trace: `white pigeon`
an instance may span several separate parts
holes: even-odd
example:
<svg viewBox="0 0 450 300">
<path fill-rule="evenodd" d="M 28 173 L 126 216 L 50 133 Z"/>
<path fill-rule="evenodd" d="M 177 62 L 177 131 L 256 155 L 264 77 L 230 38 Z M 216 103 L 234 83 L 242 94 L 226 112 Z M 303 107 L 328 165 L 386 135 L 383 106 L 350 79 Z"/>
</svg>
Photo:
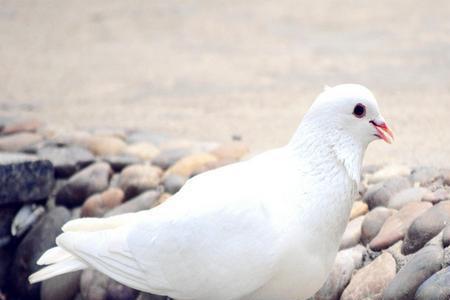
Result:
<svg viewBox="0 0 450 300">
<path fill-rule="evenodd" d="M 63 233 L 55 239 L 58 246 L 44 253 L 37 264 L 49 265 L 29 277 L 31 284 L 65 273 L 88 268 L 96 269 L 123 284 L 139 290 L 180 300 L 284 300 L 305 299 L 311 296 L 321 287 L 332 267 L 351 209 L 360 179 L 363 156 L 369 143 L 379 138 L 391 143 L 392 133 L 380 114 L 376 100 L 367 88 L 354 84 L 344 84 L 327 89 L 320 94 L 303 119 L 297 131 L 286 146 L 260 154 L 248 160 L 203 173 L 190 179 L 181 190 L 164 203 L 151 210 L 105 218 L 88 218 L 73 220 L 63 226 Z"/>
</svg>

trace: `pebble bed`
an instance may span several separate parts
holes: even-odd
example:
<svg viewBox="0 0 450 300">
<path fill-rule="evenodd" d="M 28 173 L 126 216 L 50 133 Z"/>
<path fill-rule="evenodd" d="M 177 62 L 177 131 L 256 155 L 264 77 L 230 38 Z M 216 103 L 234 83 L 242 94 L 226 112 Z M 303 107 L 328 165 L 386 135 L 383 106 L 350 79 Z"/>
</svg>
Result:
<svg viewBox="0 0 450 300">
<path fill-rule="evenodd" d="M 143 293 L 124 286 L 91 269 L 63 275 L 46 281 L 41 284 L 29 285 L 26 277 L 40 268 L 35 262 L 45 250 L 53 246 L 55 238 L 61 231 L 61 226 L 70 219 L 82 217 L 102 217 L 143 210 L 157 206 L 179 190 L 187 179 L 198 174 L 245 158 L 249 153 L 248 146 L 236 137 L 228 143 L 222 144 L 191 141 L 138 130 L 100 130 L 61 132 L 50 127 L 37 120 L 0 119 L 0 299 L 91 300 L 124 299 L 154 300 L 168 298 Z M 312 299 L 450 299 L 450 170 L 427 167 L 392 166 L 365 166 L 363 172 L 363 178 L 358 199 L 354 202 L 348 226 L 344 234 L 334 267 L 327 281 Z"/>
</svg>

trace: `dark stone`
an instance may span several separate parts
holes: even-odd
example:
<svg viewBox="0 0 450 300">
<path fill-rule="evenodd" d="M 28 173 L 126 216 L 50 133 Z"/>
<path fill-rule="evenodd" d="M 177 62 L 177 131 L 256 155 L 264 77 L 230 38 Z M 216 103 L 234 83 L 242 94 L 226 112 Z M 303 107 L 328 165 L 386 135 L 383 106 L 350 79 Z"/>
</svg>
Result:
<svg viewBox="0 0 450 300">
<path fill-rule="evenodd" d="M 426 279 L 442 268 L 443 258 L 443 250 L 440 246 L 431 245 L 424 248 L 412 257 L 410 261 L 400 270 L 385 290 L 383 294 L 383 300 L 404 300 L 413 299 L 417 289 Z"/>
<path fill-rule="evenodd" d="M 413 253 L 422 248 L 425 244 L 439 233 L 450 221 L 450 201 L 443 201 L 432 207 L 413 221 L 406 234 L 402 249 L 403 254 L 408 254 Z"/>
<path fill-rule="evenodd" d="M 19 207 L 15 205 L 10 205 L 6 206 L 0 207 L 0 248 L 3 247 L 9 243 L 12 237 L 11 234 L 11 228 L 12 222 L 15 216 L 15 215 L 19 209 Z"/>
<path fill-rule="evenodd" d="M 89 269 L 83 271 L 81 276 L 80 285 L 81 294 L 83 300 L 133 300 L 137 297 L 139 292 L 122 284 L 95 270 Z"/>
<path fill-rule="evenodd" d="M 368 244 L 378 233 L 387 219 L 394 213 L 397 211 L 383 207 L 377 207 L 368 213 L 367 213 L 362 224 L 361 231 L 361 240 L 363 244 Z"/>
<path fill-rule="evenodd" d="M 90 196 L 96 193 L 99 193 L 107 189 L 109 184 L 109 180 L 112 174 L 112 169 L 106 162 L 100 162 L 91 165 L 72 176 L 58 192 L 56 196 L 56 204 L 63 205 L 67 207 L 73 207 L 82 205 L 85 200 Z"/>
<path fill-rule="evenodd" d="M 415 295 L 415 300 L 443 300 L 450 299 L 450 267 L 448 267 L 436 273 L 425 281 L 418 289 Z"/>
<path fill-rule="evenodd" d="M 177 162 L 178 160 L 191 154 L 195 152 L 194 151 L 193 149 L 189 147 L 182 147 L 180 148 L 175 148 L 164 150 L 159 154 L 152 160 L 152 164 L 157 166 L 163 169 L 167 169 Z"/>
<path fill-rule="evenodd" d="M 13 247 L 9 246 L 5 247 L 0 247 L 0 289 L 2 289 L 6 284 L 7 277 L 9 272 L 9 268 L 11 263 L 14 251 Z"/>
<path fill-rule="evenodd" d="M 110 279 L 107 286 L 106 291 L 106 300 L 132 300 L 137 298 L 139 292 L 129 287 L 119 283 L 118 282 L 111 279 Z"/>
<path fill-rule="evenodd" d="M 186 177 L 181 176 L 174 174 L 170 174 L 166 178 L 165 177 L 163 182 L 164 188 L 165 191 L 171 194 L 174 194 L 180 190 L 182 186 L 186 183 L 187 179 Z"/>
<path fill-rule="evenodd" d="M 54 184 L 54 169 L 51 163 L 46 160 L 36 160 L 29 156 L 25 155 L 20 155 L 8 153 L 0 153 L 0 187 L 0 205 L 11 203 L 22 203 L 39 201 L 48 197 Z"/>
<path fill-rule="evenodd" d="M 35 263 L 43 253 L 50 248 L 55 246 L 55 238 L 62 232 L 61 228 L 70 218 L 70 213 L 65 207 L 55 207 L 42 217 L 28 233 L 20 243 L 17 248 L 10 272 L 9 283 L 13 294 L 23 299 L 38 299 L 40 294 L 40 284 L 36 284 L 30 285 L 28 281 L 28 276 L 32 273 L 41 268 Z"/>
<path fill-rule="evenodd" d="M 42 282 L 41 287 L 41 300 L 59 300 L 74 299 L 78 293 L 80 289 L 79 285 L 80 281 L 81 271 L 72 272 L 57 276 L 49 279 Z"/>
<path fill-rule="evenodd" d="M 112 169 L 116 172 L 119 172 L 123 170 L 127 166 L 140 163 L 141 161 L 140 159 L 134 156 L 123 154 L 125 155 L 114 155 L 103 157 L 102 159 L 111 165 Z"/>
<path fill-rule="evenodd" d="M 140 211 L 149 209 L 159 204 L 158 200 L 161 193 L 155 190 L 151 190 L 143 193 L 136 197 L 114 208 L 105 214 L 106 217 L 127 213 Z"/>
<path fill-rule="evenodd" d="M 137 298 L 135 299 L 138 300 L 170 300 L 172 299 L 166 296 L 155 295 L 147 293 L 141 292 Z"/>
<path fill-rule="evenodd" d="M 44 147 L 38 150 L 37 154 L 40 158 L 45 159 L 51 161 L 55 169 L 55 173 L 56 177 L 61 178 L 65 178 L 70 176 L 82 168 L 83 168 L 93 162 L 95 159 L 94 155 L 91 152 L 84 148 L 76 146 L 70 146 L 68 147 Z"/>
<path fill-rule="evenodd" d="M 407 188 L 411 187 L 411 184 L 409 180 L 403 177 L 394 177 L 387 180 L 383 183 L 379 185 L 376 185 L 370 188 L 364 196 L 364 201 L 368 204 L 370 209 L 379 206 L 387 206 L 391 197 L 400 191 Z"/>
</svg>

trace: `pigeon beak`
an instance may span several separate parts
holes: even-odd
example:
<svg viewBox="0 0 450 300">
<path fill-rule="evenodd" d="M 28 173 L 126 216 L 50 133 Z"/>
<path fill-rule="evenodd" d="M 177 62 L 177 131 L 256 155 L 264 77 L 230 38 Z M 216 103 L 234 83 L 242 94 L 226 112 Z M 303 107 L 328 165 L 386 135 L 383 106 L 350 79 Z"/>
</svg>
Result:
<svg viewBox="0 0 450 300">
<path fill-rule="evenodd" d="M 394 136 L 393 132 L 382 118 L 378 119 L 372 120 L 370 122 L 375 128 L 377 132 L 376 136 L 381 139 L 390 144 L 394 141 Z"/>
</svg>

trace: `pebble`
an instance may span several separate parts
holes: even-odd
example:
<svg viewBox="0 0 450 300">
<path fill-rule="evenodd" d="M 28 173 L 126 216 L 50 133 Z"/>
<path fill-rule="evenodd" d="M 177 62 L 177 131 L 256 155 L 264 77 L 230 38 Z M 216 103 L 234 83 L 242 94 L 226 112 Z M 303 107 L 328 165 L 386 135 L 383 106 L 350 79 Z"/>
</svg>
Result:
<svg viewBox="0 0 450 300">
<path fill-rule="evenodd" d="M 377 207 L 367 213 L 362 224 L 361 231 L 361 240 L 364 245 L 368 244 L 378 233 L 387 219 L 391 216 L 397 211 L 383 207 Z"/>
<path fill-rule="evenodd" d="M 444 247 L 448 247 L 450 244 L 450 224 L 444 228 L 442 238 L 442 242 Z"/>
<path fill-rule="evenodd" d="M 443 249 L 438 246 L 431 245 L 425 247 L 415 254 L 398 273 L 384 291 L 383 296 L 383 300 L 404 300 L 413 299 L 417 289 L 423 282 L 436 272 L 442 268 L 443 258 Z"/>
<path fill-rule="evenodd" d="M 161 169 L 157 167 L 146 164 L 140 165 L 133 165 L 129 166 L 122 170 L 120 176 L 118 185 L 125 193 L 125 198 L 128 199 L 140 194 L 145 191 L 157 188 L 160 182 L 162 173 Z"/>
<path fill-rule="evenodd" d="M 178 161 L 165 172 L 165 177 L 171 174 L 175 174 L 180 176 L 189 177 L 197 171 L 202 169 L 209 164 L 217 161 L 217 158 L 211 154 L 205 153 L 197 153 L 199 154 L 194 154 L 187 156 L 183 158 Z"/>
<path fill-rule="evenodd" d="M 152 165 L 153 164 L 165 170 L 169 168 L 173 165 L 178 161 L 183 158 L 194 153 L 196 151 L 189 147 L 182 147 L 178 148 L 173 148 L 161 151 L 152 161 Z"/>
<path fill-rule="evenodd" d="M 123 153 L 127 145 L 122 139 L 112 136 L 92 136 L 84 140 L 85 146 L 93 153 L 98 156 L 117 155 Z"/>
<path fill-rule="evenodd" d="M 170 194 L 174 194 L 180 190 L 183 185 L 184 185 L 188 178 L 174 174 L 171 174 L 164 178 L 163 182 L 164 190 Z"/>
<path fill-rule="evenodd" d="M 106 162 L 99 162 L 91 165 L 73 175 L 61 188 L 56 195 L 56 204 L 63 205 L 67 207 L 73 207 L 81 205 L 90 196 L 96 193 L 102 192 L 108 188 L 109 180 L 112 174 L 112 169 Z"/>
<path fill-rule="evenodd" d="M 21 132 L 23 133 L 18 133 L 5 136 L 0 136 L 0 151 L 15 152 L 19 152 L 28 147 L 34 144 L 36 144 L 42 141 L 42 136 L 38 135 L 40 134 L 25 132 Z"/>
<path fill-rule="evenodd" d="M 157 146 L 159 146 L 164 142 L 168 141 L 168 137 L 162 134 L 146 131 L 132 131 L 134 132 L 129 132 L 126 138 L 127 143 L 133 144 L 134 143 L 147 142 Z"/>
<path fill-rule="evenodd" d="M 29 229 L 30 229 L 33 224 L 45 213 L 45 209 L 43 206 L 34 204 L 29 204 L 21 207 L 15 216 L 11 225 L 11 232 L 12 236 L 16 237 L 20 237 Z"/>
<path fill-rule="evenodd" d="M 217 157 L 220 160 L 224 159 L 225 160 L 230 160 L 228 159 L 234 160 L 236 161 L 241 159 L 246 155 L 248 154 L 250 149 L 249 148 L 245 143 L 234 141 L 236 142 L 231 142 L 219 145 L 219 146 L 213 149 L 210 153 Z"/>
<path fill-rule="evenodd" d="M 48 249 L 55 246 L 55 239 L 61 232 L 61 226 L 67 222 L 71 216 L 70 211 L 63 207 L 55 207 L 46 213 L 27 234 L 18 246 L 11 267 L 10 274 L 11 278 L 10 282 L 13 293 L 24 299 L 33 299 L 39 297 L 39 291 L 40 285 L 36 284 L 31 286 L 28 282 L 28 276 L 41 268 L 36 263 L 39 257 Z"/>
<path fill-rule="evenodd" d="M 37 160 L 27 155 L 19 155 L 8 153 L 0 153 L 0 205 L 11 203 L 23 203 L 39 201 L 47 198 L 50 194 L 54 184 L 54 169 L 51 163 L 46 160 Z"/>
<path fill-rule="evenodd" d="M 448 267 L 436 273 L 429 278 L 420 286 L 415 295 L 415 300 L 441 300 L 450 299 L 450 267 Z"/>
<path fill-rule="evenodd" d="M 397 165 L 394 164 L 383 167 L 372 174 L 366 174 L 366 176 L 368 184 L 376 184 L 390 179 L 394 177 L 400 177 L 407 176 L 411 173 L 411 169 L 408 167 L 404 165 Z"/>
<path fill-rule="evenodd" d="M 411 187 L 411 183 L 407 178 L 403 177 L 395 177 L 387 180 L 381 184 L 369 188 L 369 189 L 364 196 L 364 200 L 368 205 L 370 209 L 379 206 L 387 206 L 392 196 L 400 191 Z"/>
<path fill-rule="evenodd" d="M 74 299 L 79 292 L 80 288 L 80 283 L 81 271 L 78 271 L 65 274 L 51 278 L 42 282 L 40 294 L 40 300 L 61 300 Z"/>
<path fill-rule="evenodd" d="M 389 201 L 388 206 L 389 208 L 400 209 L 406 204 L 411 203 L 409 202 L 421 201 L 423 198 L 429 191 L 428 189 L 420 187 L 413 187 L 401 191 L 395 194 Z"/>
<path fill-rule="evenodd" d="M 118 155 L 106 156 L 101 159 L 103 160 L 109 164 L 115 172 L 120 172 L 126 167 L 134 164 L 138 164 L 142 162 L 140 159 L 134 156 L 122 154 Z"/>
<path fill-rule="evenodd" d="M 344 249 L 349 248 L 355 246 L 359 243 L 361 235 L 361 231 L 362 223 L 364 219 L 364 216 L 360 216 L 355 219 L 349 222 L 343 235 L 340 245 L 340 249 Z"/>
<path fill-rule="evenodd" d="M 131 288 L 111 279 L 110 279 L 107 285 L 106 292 L 106 299 L 109 300 L 131 300 L 136 299 L 139 293 L 138 291 Z"/>
<path fill-rule="evenodd" d="M 443 188 L 441 188 L 437 190 L 436 191 L 425 194 L 422 200 L 425 201 L 430 202 L 434 204 L 441 202 L 441 201 L 450 200 L 450 192 L 447 190 Z"/>
<path fill-rule="evenodd" d="M 363 262 L 363 257 L 367 251 L 363 246 L 359 245 L 352 248 L 339 251 L 336 257 L 335 262 L 330 274 L 322 287 L 311 299 L 316 300 L 339 300 L 340 297 L 343 291 L 350 281 L 351 278 L 354 271 L 362 266 Z"/>
<path fill-rule="evenodd" d="M 378 251 L 386 248 L 392 245 L 396 242 L 402 239 L 405 235 L 409 227 L 416 217 L 420 215 L 433 205 L 427 202 L 413 202 L 406 205 L 397 213 L 388 218 L 383 225 L 379 232 L 369 244 L 369 247 L 373 250 Z"/>
<path fill-rule="evenodd" d="M 0 130 L 0 134 L 5 135 L 13 134 L 23 132 L 36 132 L 39 128 L 43 126 L 43 124 L 40 120 L 34 119 L 23 119 L 21 120 L 15 120 L 11 122 L 6 123 Z"/>
<path fill-rule="evenodd" d="M 360 216 L 365 215 L 368 211 L 368 206 L 365 202 L 361 201 L 356 201 L 353 203 L 352 210 L 351 208 L 350 220 L 352 220 Z"/>
<path fill-rule="evenodd" d="M 140 142 L 138 143 L 132 144 L 127 146 L 124 150 L 124 154 L 136 157 L 141 160 L 146 161 L 152 160 L 154 158 L 159 154 L 160 150 L 152 144 L 151 144 L 147 142 Z"/>
<path fill-rule="evenodd" d="M 124 198 L 124 193 L 121 189 L 117 188 L 111 188 L 101 193 L 92 195 L 84 202 L 81 211 L 81 217 L 100 217 L 104 216 L 106 212 L 107 212 L 115 207 L 119 206 L 123 202 Z"/>
<path fill-rule="evenodd" d="M 110 279 L 105 275 L 95 270 L 91 269 L 87 269 L 82 272 L 80 279 L 80 293 L 83 300 L 106 300 L 106 296 L 107 294 L 106 290 Z"/>
<path fill-rule="evenodd" d="M 433 167 L 419 167 L 413 169 L 409 177 L 411 181 L 411 182 L 420 184 L 421 185 L 425 185 L 432 182 L 442 175 L 440 171 L 437 169 Z"/>
<path fill-rule="evenodd" d="M 381 300 L 384 288 L 389 284 L 396 274 L 396 264 L 394 259 L 391 254 L 384 252 L 372 262 L 356 272 L 349 284 L 345 289 L 340 299 L 343 300 L 371 299 L 376 300 Z"/>
<path fill-rule="evenodd" d="M 58 147 L 50 147 L 46 147 L 40 148 L 37 152 L 38 157 L 51 161 L 55 169 L 55 173 L 56 177 L 61 178 L 66 178 L 72 175 L 76 172 L 90 164 L 96 159 L 91 152 L 84 148 L 78 146 Z"/>
<path fill-rule="evenodd" d="M 415 219 L 407 231 L 404 241 L 402 251 L 406 254 L 413 253 L 420 249 L 429 241 L 434 237 L 441 232 L 441 231 L 450 221 L 450 201 L 443 201 L 432 207 Z"/>
<path fill-rule="evenodd" d="M 106 213 L 105 216 L 109 217 L 110 216 L 126 213 L 136 212 L 138 211 L 147 210 L 152 208 L 159 204 L 158 200 L 161 194 L 158 190 L 151 190 L 146 192 L 145 192 L 136 197 L 131 199 L 124 203 L 114 208 Z"/>
</svg>

